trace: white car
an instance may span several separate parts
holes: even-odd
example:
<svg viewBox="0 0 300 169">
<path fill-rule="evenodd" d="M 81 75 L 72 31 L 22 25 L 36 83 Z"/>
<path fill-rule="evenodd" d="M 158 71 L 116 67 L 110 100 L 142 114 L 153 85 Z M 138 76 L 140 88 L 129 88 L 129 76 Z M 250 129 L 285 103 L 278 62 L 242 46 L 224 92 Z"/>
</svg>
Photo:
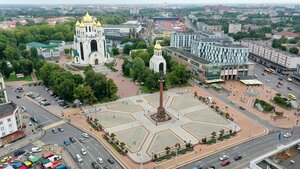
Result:
<svg viewBox="0 0 300 169">
<path fill-rule="evenodd" d="M 228 159 L 228 156 L 226 155 L 224 155 L 220 157 L 220 160 L 223 161 Z"/>
<path fill-rule="evenodd" d="M 103 164 L 104 163 L 102 158 L 98 157 L 100 158 L 97 158 L 97 161 L 101 164 Z"/>
<path fill-rule="evenodd" d="M 287 138 L 291 137 L 291 133 L 286 133 L 282 136 L 284 136 L 284 138 Z"/>
<path fill-rule="evenodd" d="M 41 99 L 41 98 L 42 97 L 38 97 L 33 100 L 37 101 Z"/>
<path fill-rule="evenodd" d="M 43 151 L 42 150 L 42 148 L 38 147 L 32 147 L 31 150 L 31 152 L 36 153 Z"/>
<path fill-rule="evenodd" d="M 82 133 L 82 135 L 84 138 L 88 138 L 90 136 L 86 133 Z"/>
<path fill-rule="evenodd" d="M 88 154 L 87 153 L 85 149 L 81 149 L 81 153 L 84 155 Z"/>
</svg>

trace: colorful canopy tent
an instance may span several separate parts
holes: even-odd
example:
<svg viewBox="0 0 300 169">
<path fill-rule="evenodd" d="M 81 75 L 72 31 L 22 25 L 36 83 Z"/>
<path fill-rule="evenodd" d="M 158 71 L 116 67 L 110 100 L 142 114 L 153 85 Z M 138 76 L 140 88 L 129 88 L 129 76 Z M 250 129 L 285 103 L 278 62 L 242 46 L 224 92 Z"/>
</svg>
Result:
<svg viewBox="0 0 300 169">
<path fill-rule="evenodd" d="M 56 167 L 56 169 L 69 169 L 69 167 L 64 165 L 63 165 Z"/>
<path fill-rule="evenodd" d="M 55 155 L 51 153 L 49 154 L 43 155 L 42 158 L 46 159 Z"/>
<path fill-rule="evenodd" d="M 29 156 L 28 158 L 31 163 L 35 163 L 39 161 L 39 158 L 35 156 Z"/>
<path fill-rule="evenodd" d="M 21 163 L 15 162 L 17 163 L 11 163 L 12 167 L 15 169 L 17 169 L 22 166 Z"/>
<path fill-rule="evenodd" d="M 221 90 L 223 88 L 221 86 L 215 83 L 213 83 L 210 85 L 218 90 Z"/>
<path fill-rule="evenodd" d="M 29 161 L 27 161 L 23 164 L 25 164 L 25 166 L 29 167 L 33 164 Z"/>
<path fill-rule="evenodd" d="M 41 164 L 46 164 L 50 162 L 50 160 L 48 159 L 43 158 L 39 158 L 39 162 L 43 163 Z"/>
<path fill-rule="evenodd" d="M 8 165 L 4 168 L 7 169 L 15 169 L 10 165 Z"/>
<path fill-rule="evenodd" d="M 44 165 L 45 168 L 49 168 L 53 165 L 50 161 L 49 163 L 45 164 Z"/>
<path fill-rule="evenodd" d="M 22 166 L 17 169 L 27 169 L 26 166 Z"/>
</svg>

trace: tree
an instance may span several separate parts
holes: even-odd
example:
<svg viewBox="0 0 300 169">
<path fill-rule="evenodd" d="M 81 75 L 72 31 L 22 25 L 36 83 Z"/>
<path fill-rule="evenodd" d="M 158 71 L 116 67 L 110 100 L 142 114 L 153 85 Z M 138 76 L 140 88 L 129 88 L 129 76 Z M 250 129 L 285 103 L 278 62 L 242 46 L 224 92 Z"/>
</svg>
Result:
<svg viewBox="0 0 300 169">
<path fill-rule="evenodd" d="M 122 65 L 122 69 L 123 75 L 129 77 L 130 76 L 131 62 L 127 59 L 125 57 L 123 64 Z"/>
<path fill-rule="evenodd" d="M 12 73 L 12 69 L 8 67 L 7 62 L 6 61 L 2 61 L 1 66 L 1 73 L 3 74 L 6 79 L 8 79 L 9 78 L 11 73 Z"/>
<path fill-rule="evenodd" d="M 58 88 L 58 92 L 60 96 L 61 97 L 68 101 L 72 101 L 73 97 L 74 87 L 75 89 L 76 85 L 73 79 L 71 79 L 65 78 L 63 82 L 61 83 L 60 84 Z"/>
<path fill-rule="evenodd" d="M 31 47 L 33 48 L 30 48 L 30 55 L 32 59 L 35 59 L 36 58 L 37 60 L 38 56 L 38 52 L 36 48 L 35 47 Z"/>
<path fill-rule="evenodd" d="M 289 50 L 289 52 L 293 53 L 294 54 L 298 54 L 299 50 L 299 49 L 295 47 L 291 47 Z"/>
<path fill-rule="evenodd" d="M 15 46 L 8 45 L 3 52 L 5 58 L 10 61 L 19 59 L 19 52 L 18 48 L 14 47 Z"/>
<path fill-rule="evenodd" d="M 132 71 L 131 78 L 132 76 L 133 80 L 137 80 L 138 82 L 142 82 L 143 79 L 141 77 L 141 73 L 144 72 L 145 68 L 146 70 L 146 67 L 143 60 L 141 58 L 137 57 L 138 58 L 135 58 L 132 64 Z"/>
<path fill-rule="evenodd" d="M 27 59 L 24 59 L 19 61 L 20 65 L 20 72 L 24 74 L 25 75 L 30 75 L 32 73 L 33 69 L 33 62 Z"/>
<path fill-rule="evenodd" d="M 190 74 L 186 71 L 185 66 L 186 65 L 180 64 L 174 69 L 176 70 L 174 70 L 176 75 L 179 79 L 179 83 L 184 84 L 185 82 L 186 84 L 189 78 L 190 78 Z"/>
<path fill-rule="evenodd" d="M 112 52 L 114 56 L 119 55 L 119 51 L 118 48 L 114 47 L 112 48 Z"/>
<path fill-rule="evenodd" d="M 126 44 L 123 48 L 123 53 L 128 55 L 131 49 L 131 46 L 128 44 Z"/>
<path fill-rule="evenodd" d="M 21 69 L 20 63 L 16 60 L 14 60 L 10 63 L 12 63 L 12 67 L 14 72 L 16 73 L 20 73 Z"/>
<path fill-rule="evenodd" d="M 146 78 L 145 76 L 145 81 L 144 85 L 148 88 L 152 90 L 158 89 L 159 88 L 159 84 L 158 82 L 160 78 L 160 77 L 159 73 L 156 73 L 148 69 L 146 70 L 149 70 L 144 72 L 148 72 Z"/>
<path fill-rule="evenodd" d="M 54 33 L 51 37 L 50 39 L 57 40 L 65 40 L 64 34 L 61 32 L 56 32 L 58 33 Z"/>
<path fill-rule="evenodd" d="M 147 47 L 146 43 L 143 41 L 140 42 L 139 41 L 136 47 L 136 49 L 146 49 Z"/>
<path fill-rule="evenodd" d="M 40 68 L 39 73 L 41 77 L 45 84 L 48 84 L 50 79 L 49 78 L 49 77 L 51 74 L 52 73 L 56 70 L 59 70 L 59 66 L 51 63 L 44 63 L 42 67 Z"/>
<path fill-rule="evenodd" d="M 71 53 L 70 52 L 70 49 L 64 49 L 64 53 L 67 54 Z"/>
<path fill-rule="evenodd" d="M 74 90 L 74 98 L 80 100 L 81 102 L 91 104 L 95 102 L 96 101 L 96 97 L 95 97 L 93 92 L 90 86 L 78 85 Z"/>
<path fill-rule="evenodd" d="M 107 90 L 106 97 L 113 98 L 114 98 L 114 97 L 116 94 L 118 90 L 118 89 L 116 85 L 112 79 L 108 79 L 107 84 Z"/>
</svg>

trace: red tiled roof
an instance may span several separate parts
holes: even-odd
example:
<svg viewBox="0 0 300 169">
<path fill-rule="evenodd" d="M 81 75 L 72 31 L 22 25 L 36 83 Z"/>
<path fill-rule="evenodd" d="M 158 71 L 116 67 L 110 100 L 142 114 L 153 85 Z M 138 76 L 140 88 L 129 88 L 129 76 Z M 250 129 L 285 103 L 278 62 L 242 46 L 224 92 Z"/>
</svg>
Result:
<svg viewBox="0 0 300 169">
<path fill-rule="evenodd" d="M 290 37 L 295 37 L 300 36 L 300 33 L 286 32 L 277 32 L 279 33 L 275 33 L 278 35 Z"/>
</svg>

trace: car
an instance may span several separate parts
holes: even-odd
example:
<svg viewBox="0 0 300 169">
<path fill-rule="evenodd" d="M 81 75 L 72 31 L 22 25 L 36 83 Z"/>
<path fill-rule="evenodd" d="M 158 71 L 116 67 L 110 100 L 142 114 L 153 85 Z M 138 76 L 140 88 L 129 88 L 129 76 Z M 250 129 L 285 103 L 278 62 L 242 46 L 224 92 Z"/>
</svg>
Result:
<svg viewBox="0 0 300 169">
<path fill-rule="evenodd" d="M 82 133 L 82 136 L 85 138 L 89 138 L 89 135 L 86 133 Z"/>
<path fill-rule="evenodd" d="M 228 159 L 228 156 L 226 155 L 224 155 L 219 158 L 221 161 Z"/>
<path fill-rule="evenodd" d="M 70 142 L 72 143 L 76 142 L 76 139 L 73 137 L 69 137 Z"/>
<path fill-rule="evenodd" d="M 230 164 L 230 161 L 229 160 L 225 160 L 221 162 L 221 166 L 226 166 Z"/>
<path fill-rule="evenodd" d="M 98 159 L 97 157 L 97 161 L 101 164 L 105 163 L 104 162 L 103 159 L 99 157 Z"/>
<path fill-rule="evenodd" d="M 11 162 L 13 158 L 10 156 L 6 156 L 8 157 L 4 157 L 1 161 L 2 163 Z"/>
<path fill-rule="evenodd" d="M 25 150 L 24 156 L 25 154 L 25 156 L 29 156 L 33 153 L 31 151 Z"/>
<path fill-rule="evenodd" d="M 245 110 L 245 108 L 241 106 L 238 107 L 242 110 Z"/>
<path fill-rule="evenodd" d="M 52 105 L 48 102 L 46 102 L 42 105 L 47 106 Z"/>
<path fill-rule="evenodd" d="M 282 136 L 284 136 L 284 138 L 287 138 L 291 137 L 291 133 L 286 133 Z"/>
<path fill-rule="evenodd" d="M 28 125 L 31 126 L 32 126 L 32 122 L 30 120 Z"/>
<path fill-rule="evenodd" d="M 96 162 L 92 162 L 91 164 L 93 168 L 94 169 L 100 169 L 100 167 Z"/>
<path fill-rule="evenodd" d="M 108 166 L 104 166 L 103 169 L 109 169 L 109 167 Z"/>
<path fill-rule="evenodd" d="M 113 159 L 110 158 L 106 160 L 111 164 L 115 164 L 114 163 Z"/>
<path fill-rule="evenodd" d="M 55 133 L 57 133 L 57 130 L 54 128 L 52 128 L 52 132 Z"/>
<path fill-rule="evenodd" d="M 67 138 L 65 138 L 64 141 L 65 146 L 67 146 L 71 144 Z"/>
<path fill-rule="evenodd" d="M 85 143 L 85 140 L 83 138 L 79 138 L 79 140 L 81 143 Z"/>
<path fill-rule="evenodd" d="M 37 123 L 37 119 L 34 117 L 30 117 L 30 120 L 35 123 Z"/>
<path fill-rule="evenodd" d="M 242 159 L 242 156 L 240 155 L 236 156 L 233 158 L 235 161 L 238 161 Z"/>
<path fill-rule="evenodd" d="M 64 130 L 62 127 L 58 127 L 58 131 L 63 132 Z"/>
<path fill-rule="evenodd" d="M 271 81 L 268 79 L 266 79 L 266 82 L 269 83 Z"/>
<path fill-rule="evenodd" d="M 290 82 L 294 80 L 292 78 L 288 78 L 288 79 L 286 80 Z"/>
<path fill-rule="evenodd" d="M 264 72 L 263 74 L 262 72 L 262 76 L 265 76 Z"/>
<path fill-rule="evenodd" d="M 32 153 L 38 153 L 42 151 L 42 148 L 38 147 L 32 147 L 31 150 Z"/>
<path fill-rule="evenodd" d="M 81 153 L 84 155 L 88 154 L 87 153 L 85 149 L 81 149 Z"/>
<path fill-rule="evenodd" d="M 283 79 L 279 77 L 278 80 L 282 81 Z"/>
<path fill-rule="evenodd" d="M 201 164 L 197 164 L 192 168 L 195 169 L 203 169 L 202 165 Z"/>
<path fill-rule="evenodd" d="M 203 83 L 201 82 L 198 83 L 199 86 L 203 86 Z"/>
<path fill-rule="evenodd" d="M 18 95 L 17 94 L 16 98 L 19 99 L 22 97 Z"/>
<path fill-rule="evenodd" d="M 66 105 L 62 107 L 64 108 L 62 109 L 66 109 L 70 107 L 71 106 Z"/>
<path fill-rule="evenodd" d="M 76 157 L 79 163 L 82 163 L 83 161 L 83 160 L 79 154 L 76 154 Z"/>
<path fill-rule="evenodd" d="M 236 104 L 232 101 L 229 102 L 233 105 L 234 105 Z"/>
<path fill-rule="evenodd" d="M 25 150 L 21 149 L 18 150 L 14 152 L 14 156 L 19 156 L 25 153 Z"/>
<path fill-rule="evenodd" d="M 286 88 L 291 91 L 293 90 L 289 87 Z"/>
<path fill-rule="evenodd" d="M 42 98 L 40 97 L 38 97 L 33 100 L 37 101 Z"/>
<path fill-rule="evenodd" d="M 26 107 L 24 106 L 22 106 L 20 107 L 23 112 L 27 112 Z"/>
<path fill-rule="evenodd" d="M 283 85 L 283 83 L 282 82 L 278 82 L 279 85 Z"/>
<path fill-rule="evenodd" d="M 275 86 L 278 88 L 280 88 L 280 86 L 278 85 Z"/>
<path fill-rule="evenodd" d="M 206 167 L 204 168 L 206 169 L 215 169 L 215 166 L 208 166 Z"/>
</svg>

